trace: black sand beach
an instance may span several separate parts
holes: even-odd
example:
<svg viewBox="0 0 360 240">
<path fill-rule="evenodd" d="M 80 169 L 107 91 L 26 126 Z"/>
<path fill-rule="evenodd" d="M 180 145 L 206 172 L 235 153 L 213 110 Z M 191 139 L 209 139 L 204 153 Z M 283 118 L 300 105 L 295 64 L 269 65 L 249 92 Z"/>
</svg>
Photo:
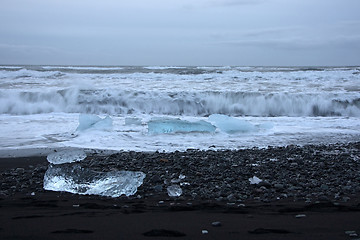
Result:
<svg viewBox="0 0 360 240">
<path fill-rule="evenodd" d="M 0 158 L 0 176 L 1 180 L 0 201 L 0 239 L 171 239 L 176 238 L 191 239 L 360 239 L 360 168 L 360 143 L 342 144 L 298 147 L 294 146 L 260 149 L 251 149 L 232 151 L 205 151 L 189 150 L 185 152 L 161 153 L 121 152 L 111 155 L 93 154 L 77 164 L 81 167 L 101 172 L 116 170 L 142 171 L 147 175 L 135 196 L 114 198 L 91 195 L 79 195 L 62 192 L 47 191 L 43 189 L 43 178 L 49 164 L 44 157 Z M 184 193 L 179 197 L 169 197 L 165 189 L 172 184 L 180 185 Z M 263 181 L 258 184 L 250 184 L 249 179 L 255 176 Z"/>
</svg>

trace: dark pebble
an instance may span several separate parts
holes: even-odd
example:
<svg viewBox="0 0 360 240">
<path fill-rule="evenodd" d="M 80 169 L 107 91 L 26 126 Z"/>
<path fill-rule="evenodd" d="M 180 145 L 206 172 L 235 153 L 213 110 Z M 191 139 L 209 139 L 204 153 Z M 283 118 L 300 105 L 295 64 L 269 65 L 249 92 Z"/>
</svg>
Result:
<svg viewBox="0 0 360 240">
<path fill-rule="evenodd" d="M 264 149 L 257 148 L 241 150 L 206 151 L 192 150 L 184 152 L 163 153 L 159 152 L 121 152 L 108 156 L 93 155 L 78 163 L 83 168 L 90 168 L 95 171 L 108 172 L 116 170 L 142 171 L 147 175 L 134 198 L 138 195 L 144 198 L 156 197 L 166 195 L 166 188 L 171 184 L 171 180 L 176 180 L 183 190 L 182 197 L 188 201 L 197 200 L 214 200 L 227 203 L 250 200 L 265 201 L 274 201 L 285 198 L 298 201 L 306 201 L 310 199 L 314 201 L 349 201 L 351 196 L 359 191 L 358 181 L 360 161 L 354 161 L 353 156 L 360 156 L 360 143 L 351 143 L 347 144 L 319 145 L 275 147 Z M 48 163 L 44 162 L 31 168 L 26 167 L 22 168 L 4 169 L 0 173 L 1 195 L 12 195 L 20 192 L 27 194 L 34 191 L 38 193 L 45 192 L 42 188 L 44 175 L 48 167 Z M 251 185 L 248 179 L 254 176 L 264 180 L 256 185 Z M 179 178 L 180 174 L 185 175 L 184 179 Z M 270 162 L 269 159 L 278 159 Z"/>
</svg>

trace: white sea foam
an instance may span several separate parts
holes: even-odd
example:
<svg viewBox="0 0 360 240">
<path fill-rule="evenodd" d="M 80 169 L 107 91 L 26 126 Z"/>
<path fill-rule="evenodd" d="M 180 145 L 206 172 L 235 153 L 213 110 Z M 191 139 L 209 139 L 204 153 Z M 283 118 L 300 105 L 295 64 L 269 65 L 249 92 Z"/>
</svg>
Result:
<svg viewBox="0 0 360 240">
<path fill-rule="evenodd" d="M 184 69 L 187 67 L 172 66 L 146 66 L 148 67 L 144 67 L 144 69 L 154 70 L 158 70 L 173 69 Z"/>
<path fill-rule="evenodd" d="M 50 69 L 50 70 L 54 69 L 75 70 L 120 70 L 124 69 L 123 67 L 119 67 L 107 66 L 102 67 L 80 66 L 42 66 L 42 69 Z"/>
<path fill-rule="evenodd" d="M 23 68 L 19 66 L 12 66 L 2 65 L 4 66 L 0 66 L 0 69 L 6 70 L 10 70 L 8 69 L 13 70 L 18 70 Z"/>
<path fill-rule="evenodd" d="M 151 71 L 142 67 L 103 67 L 43 66 L 11 66 L 11 68 L 0 68 L 0 149 L 51 147 L 65 147 L 149 151 L 163 150 L 167 151 L 182 150 L 189 148 L 207 149 L 215 145 L 217 149 L 228 148 L 232 149 L 257 146 L 341 142 L 358 141 L 360 134 L 360 89 L 360 71 L 357 67 L 319 68 L 215 67 L 190 67 L 155 69 Z M 164 118 L 177 118 L 188 122 L 207 121 L 210 114 L 224 114 L 246 122 L 256 127 L 256 131 L 240 132 L 228 134 L 220 130 L 210 134 L 197 132 L 153 135 L 148 134 L 148 122 L 155 117 Z M 96 114 L 103 118 L 108 115 L 113 119 L 112 129 L 108 131 L 97 130 L 95 131 L 75 132 L 79 122 L 79 114 Z M 128 124 L 130 119 L 141 119 L 137 124 Z"/>
<path fill-rule="evenodd" d="M 11 90 L 0 90 L 0 99 L 2 103 L 0 107 L 0 113 L 17 115 L 26 114 L 33 114 L 57 112 L 118 115 L 123 114 L 151 114 L 199 116 L 205 116 L 218 113 L 234 116 L 353 116 L 360 116 L 360 95 L 356 92 L 342 96 L 330 93 L 307 94 L 299 93 L 268 93 L 264 94 L 253 92 L 163 92 L 151 91 L 147 92 L 115 90 L 111 89 L 82 90 L 75 87 L 61 90 L 23 92 Z"/>
<path fill-rule="evenodd" d="M 358 141 L 360 134 L 360 123 L 359 118 L 349 117 L 252 117 L 239 117 L 238 119 L 246 121 L 256 126 L 270 123 L 273 127 L 269 129 L 262 128 L 255 132 L 229 134 L 219 131 L 212 134 L 198 132 L 154 135 L 148 134 L 147 125 L 125 125 L 125 117 L 113 117 L 113 131 L 86 131 L 77 135 L 75 131 L 78 125 L 79 114 L 58 113 L 52 114 L 24 115 L 20 116 L 0 115 L 0 149 L 36 148 L 62 148 L 66 147 L 75 148 L 86 148 L 133 151 L 167 151 L 184 150 L 191 148 L 206 150 L 215 147 L 215 149 L 235 149 L 253 147 L 281 146 L 291 144 L 303 145 L 310 144 L 322 144 L 353 141 Z M 181 119 L 189 121 L 208 120 L 204 117 L 182 117 Z M 152 117 L 147 115 L 141 115 L 140 117 L 144 123 L 150 121 Z"/>
</svg>

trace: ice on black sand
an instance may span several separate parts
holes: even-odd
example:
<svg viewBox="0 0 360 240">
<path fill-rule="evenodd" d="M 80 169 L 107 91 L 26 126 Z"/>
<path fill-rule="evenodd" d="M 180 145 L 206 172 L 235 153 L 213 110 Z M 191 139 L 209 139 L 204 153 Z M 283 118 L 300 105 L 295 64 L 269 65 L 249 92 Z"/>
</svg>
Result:
<svg viewBox="0 0 360 240">
<path fill-rule="evenodd" d="M 250 185 L 251 183 L 252 185 L 254 184 L 258 184 L 263 181 L 259 178 L 255 176 L 251 177 L 253 178 L 249 178 Z"/>
<path fill-rule="evenodd" d="M 49 154 L 47 157 L 48 162 L 54 164 L 60 164 L 76 162 L 84 160 L 87 156 L 84 150 L 73 150 L 69 149 L 69 150 L 60 151 Z"/>
<path fill-rule="evenodd" d="M 180 186 L 178 185 L 172 185 L 168 187 L 167 186 L 167 191 L 169 196 L 172 197 L 178 197 L 182 195 L 182 190 Z"/>
<path fill-rule="evenodd" d="M 137 188 L 142 185 L 144 179 L 146 174 L 142 172 L 124 171 L 98 172 L 89 169 L 83 168 L 77 164 L 73 164 L 69 165 L 50 165 L 44 176 L 44 190 L 63 191 L 77 194 L 92 195 L 97 195 L 113 197 L 118 197 L 122 195 L 128 196 L 133 195 L 137 192 Z"/>
</svg>

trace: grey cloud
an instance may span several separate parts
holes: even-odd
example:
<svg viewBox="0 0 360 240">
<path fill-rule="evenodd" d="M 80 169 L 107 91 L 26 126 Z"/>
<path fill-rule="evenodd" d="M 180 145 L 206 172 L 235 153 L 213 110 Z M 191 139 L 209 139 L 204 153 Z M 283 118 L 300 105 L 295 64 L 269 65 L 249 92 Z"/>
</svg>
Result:
<svg viewBox="0 0 360 240">
<path fill-rule="evenodd" d="M 30 53 L 28 54 L 37 53 L 35 54 L 44 53 L 54 53 L 59 52 L 59 50 L 55 48 L 46 46 L 28 45 L 23 45 L 19 44 L 19 45 L 14 44 L 10 44 L 0 43 L 0 47 L 1 51 L 11 51 L 21 53 Z"/>
<path fill-rule="evenodd" d="M 360 64 L 359 48 L 360 42 L 360 16 L 358 12 L 360 1 L 352 0 L 313 1 L 309 0 L 157 0 L 150 1 L 146 0 L 119 1 L 113 0 L 80 0 L 76 1 L 64 0 L 47 1 L 43 0 L 2 0 L 0 11 L 0 63 L 22 63 L 26 61 L 30 64 L 40 63 L 47 64 L 122 64 L 149 65 L 156 64 L 203 65 L 210 64 L 215 65 L 300 64 L 304 64 L 308 60 L 303 53 L 295 60 L 293 54 L 306 50 L 307 55 L 316 51 L 316 57 L 310 64 L 322 64 L 326 63 L 341 64 L 342 58 L 335 51 L 346 52 L 347 63 Z M 263 56 L 269 56 L 277 51 L 271 59 Z"/>
<path fill-rule="evenodd" d="M 225 41 L 221 41 L 213 44 L 227 45 L 245 47 L 257 47 L 274 48 L 288 50 L 300 50 L 298 49 L 306 50 L 317 49 L 315 50 L 328 49 L 333 47 L 340 48 L 346 48 L 353 47 L 360 48 L 360 35 L 357 36 L 336 36 L 332 38 L 325 38 L 327 39 L 320 38 L 302 38 L 298 37 L 280 38 L 264 38 L 248 39 L 244 39 Z"/>
<path fill-rule="evenodd" d="M 291 50 L 302 49 L 328 49 L 332 47 L 344 48 L 360 46 L 360 33 L 357 25 L 351 22 L 329 25 L 319 25 L 313 24 L 312 29 L 308 26 L 296 26 L 278 27 L 233 31 L 214 34 L 210 35 L 214 44 L 220 44 L 236 46 L 246 46 L 268 48 L 274 48 Z"/>
</svg>

